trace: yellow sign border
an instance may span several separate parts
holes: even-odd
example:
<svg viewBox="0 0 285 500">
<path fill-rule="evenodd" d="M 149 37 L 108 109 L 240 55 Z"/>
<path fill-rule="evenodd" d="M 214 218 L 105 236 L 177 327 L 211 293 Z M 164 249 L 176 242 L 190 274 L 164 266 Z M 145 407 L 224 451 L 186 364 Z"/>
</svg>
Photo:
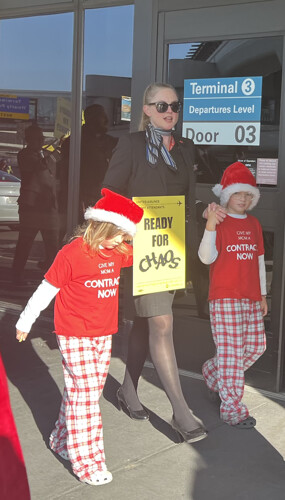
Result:
<svg viewBox="0 0 285 500">
<path fill-rule="evenodd" d="M 140 197 L 134 197 L 133 200 L 144 209 L 144 215 L 137 228 L 137 233 L 134 239 L 133 291 L 133 295 L 139 295 L 159 292 L 176 290 L 185 288 L 186 284 L 185 239 L 185 196 L 182 195 L 178 196 Z"/>
</svg>

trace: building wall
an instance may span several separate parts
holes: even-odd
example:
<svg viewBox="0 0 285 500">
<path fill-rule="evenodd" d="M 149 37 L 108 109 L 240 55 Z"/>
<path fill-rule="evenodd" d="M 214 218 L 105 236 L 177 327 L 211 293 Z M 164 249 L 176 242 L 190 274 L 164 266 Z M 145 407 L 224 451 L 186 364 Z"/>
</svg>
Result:
<svg viewBox="0 0 285 500">
<path fill-rule="evenodd" d="M 74 13 L 73 67 L 72 86 L 72 105 L 71 120 L 74 136 L 71 142 L 71 179 L 69 187 L 69 223 L 71 228 L 77 216 L 78 174 L 76 167 L 80 158 L 80 138 L 82 91 L 83 46 L 84 42 L 84 9 L 121 5 L 135 3 L 133 54 L 133 70 L 131 83 L 132 111 L 131 129 L 136 130 L 140 119 L 142 96 L 144 89 L 151 81 L 167 81 L 168 61 L 167 47 L 169 43 L 178 43 L 190 41 L 222 40 L 272 36 L 284 36 L 285 28 L 285 0 L 146 0 L 122 1 L 114 0 L 49 0 L 26 0 L 23 7 L 23 0 L 2 0 L 0 7 L 0 14 L 2 18 L 29 16 L 70 11 Z M 285 170 L 281 169 L 285 162 L 285 153 L 282 141 L 285 128 L 284 95 L 284 81 L 282 87 L 279 151 L 279 162 L 280 166 L 278 184 L 275 190 L 264 189 L 258 214 L 265 227 L 274 231 L 275 237 L 274 254 L 273 258 L 275 271 L 273 298 L 273 324 L 274 336 L 271 350 L 276 379 L 276 387 L 280 389 L 283 375 L 283 329 L 284 291 L 284 223 L 283 216 L 284 210 Z M 208 186 L 198 186 L 198 193 L 207 200 L 210 191 Z M 179 72 L 182 63 L 177 61 L 172 64 L 172 73 Z M 191 75 L 191 62 L 187 67 Z M 281 63 L 284 64 L 284 49 Z M 231 62 L 229 58 L 228 64 L 229 72 Z"/>
</svg>

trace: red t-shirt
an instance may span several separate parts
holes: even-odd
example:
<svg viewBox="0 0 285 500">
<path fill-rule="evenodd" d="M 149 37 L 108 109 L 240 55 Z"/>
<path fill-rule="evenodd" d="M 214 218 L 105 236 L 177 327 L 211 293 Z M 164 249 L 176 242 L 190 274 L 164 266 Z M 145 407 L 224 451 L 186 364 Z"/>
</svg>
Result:
<svg viewBox="0 0 285 500">
<path fill-rule="evenodd" d="M 55 331 L 58 335 L 81 337 L 91 337 L 104 336 L 116 333 L 118 328 L 118 293 L 121 268 L 131 266 L 133 262 L 132 247 L 129 245 L 129 254 L 121 254 L 114 250 L 105 249 L 95 255 L 91 255 L 84 244 L 82 238 L 77 238 L 60 250 L 50 268 L 45 275 L 46 280 L 54 286 L 61 289 L 56 296 L 54 314 Z"/>
<path fill-rule="evenodd" d="M 234 218 L 229 216 L 217 227 L 216 247 L 219 255 L 214 263 L 210 267 L 210 279 L 209 300 L 224 298 L 246 298 L 256 301 L 261 301 L 261 296 L 258 257 L 264 254 L 264 249 L 262 231 L 261 225 L 257 219 L 251 215 L 247 215 L 247 218 L 243 219 Z"/>
</svg>

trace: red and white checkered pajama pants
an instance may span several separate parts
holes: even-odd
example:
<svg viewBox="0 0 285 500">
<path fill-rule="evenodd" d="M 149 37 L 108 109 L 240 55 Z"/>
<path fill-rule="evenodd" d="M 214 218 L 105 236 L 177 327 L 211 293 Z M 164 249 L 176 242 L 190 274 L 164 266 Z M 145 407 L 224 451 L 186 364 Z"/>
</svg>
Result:
<svg viewBox="0 0 285 500">
<path fill-rule="evenodd" d="M 246 299 L 226 299 L 211 300 L 209 304 L 212 333 L 216 348 L 216 355 L 204 363 L 202 370 L 203 376 L 209 389 L 219 393 L 221 399 L 220 418 L 230 425 L 235 425 L 250 416 L 246 405 L 241 401 L 244 393 L 244 371 L 254 364 L 266 349 L 266 341 L 263 318 L 260 303 Z"/>
<path fill-rule="evenodd" d="M 67 450 L 74 473 L 82 480 L 88 479 L 97 470 L 106 470 L 103 437 L 103 432 L 99 401 L 100 396 L 103 390 L 109 367 L 111 354 L 112 336 L 88 338 L 66 337 L 57 335 L 57 339 L 62 358 L 65 386 L 59 416 L 50 437 L 50 448 L 57 453 L 63 450 Z"/>
</svg>

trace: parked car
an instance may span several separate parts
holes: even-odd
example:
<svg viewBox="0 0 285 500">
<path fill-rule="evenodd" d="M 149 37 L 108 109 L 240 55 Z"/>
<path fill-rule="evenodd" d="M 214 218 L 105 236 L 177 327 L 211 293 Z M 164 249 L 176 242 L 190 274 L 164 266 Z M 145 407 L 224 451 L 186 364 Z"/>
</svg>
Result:
<svg viewBox="0 0 285 500">
<path fill-rule="evenodd" d="M 20 192 L 20 187 L 21 183 L 20 179 L 4 171 L 0 171 L 0 225 L 6 225 L 14 229 L 19 222 L 18 207 L 17 200 L 19 196 Z"/>
</svg>

